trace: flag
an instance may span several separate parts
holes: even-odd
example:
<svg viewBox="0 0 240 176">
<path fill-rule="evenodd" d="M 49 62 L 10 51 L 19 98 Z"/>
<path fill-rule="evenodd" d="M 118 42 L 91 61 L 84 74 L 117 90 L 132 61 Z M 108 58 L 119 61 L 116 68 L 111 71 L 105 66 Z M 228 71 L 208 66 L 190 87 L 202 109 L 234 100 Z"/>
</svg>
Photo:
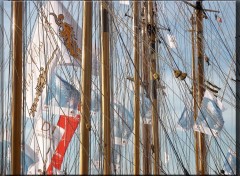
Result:
<svg viewBox="0 0 240 176">
<path fill-rule="evenodd" d="M 218 107 L 217 100 L 217 99 L 210 91 L 206 90 L 203 98 L 200 110 L 198 113 L 198 117 L 197 118 L 196 123 L 194 126 L 194 130 L 200 132 L 210 135 L 218 136 L 220 131 L 222 130 L 224 123 L 223 117 L 222 114 L 222 110 Z"/>
<path fill-rule="evenodd" d="M 28 169 L 29 174 L 45 172 L 48 174 L 56 174 L 61 173 L 60 169 L 63 161 L 65 153 L 76 130 L 79 124 L 80 118 L 78 106 L 80 101 L 80 80 L 80 67 L 81 65 L 80 58 L 70 52 L 66 45 L 64 43 L 64 38 L 60 35 L 64 30 L 62 27 L 60 32 L 59 27 L 56 22 L 56 17 L 62 14 L 64 24 L 72 27 L 74 39 L 76 39 L 75 43 L 80 49 L 81 45 L 81 36 L 82 30 L 61 2 L 55 1 L 50 1 L 45 3 L 37 20 L 36 28 L 31 41 L 28 47 L 27 58 L 27 66 L 26 75 L 28 75 L 25 84 L 27 89 L 26 92 L 26 103 L 29 110 L 28 117 L 34 117 L 36 120 L 32 138 L 30 146 L 36 154 L 36 160 Z M 34 108 L 36 110 L 33 114 L 30 108 Z M 57 16 L 52 15 L 53 13 Z"/>
<path fill-rule="evenodd" d="M 223 113 L 226 109 L 226 108 L 223 104 L 219 98 L 217 98 L 217 105 L 220 109 Z"/>
<path fill-rule="evenodd" d="M 26 114 L 27 116 L 32 117 L 34 116 L 38 118 L 37 114 L 31 114 L 30 109 L 35 101 L 35 110 L 42 110 L 40 102 L 44 99 L 45 93 L 44 89 L 46 86 L 42 87 L 42 93 L 39 93 L 39 96 L 37 96 L 37 90 L 38 80 L 42 82 L 42 86 L 48 81 L 48 77 L 52 74 L 52 69 L 56 65 L 57 61 L 60 56 L 59 50 L 53 55 L 55 49 L 58 44 L 53 40 L 57 37 L 58 29 L 57 25 L 55 25 L 53 20 L 49 20 L 48 27 L 44 21 L 43 16 L 44 15 L 40 15 L 40 16 L 37 20 L 36 28 L 31 41 L 28 47 L 27 56 L 27 76 L 25 84 L 26 86 L 26 100 L 27 108 L 29 109 L 29 113 Z M 50 9 L 47 10 L 47 7 L 50 6 L 50 2 L 48 2 L 45 7 L 44 11 L 46 15 L 50 18 L 49 13 Z M 46 67 L 47 63 L 48 63 L 48 70 L 45 75 L 43 71 L 44 71 Z M 43 72 L 43 79 L 38 79 Z M 50 32 L 50 27 L 56 34 Z M 67 50 L 63 47 L 61 47 L 61 51 Z M 52 57 L 53 58 L 50 62 L 46 62 Z M 50 37 L 44 37 L 48 35 Z"/>
<path fill-rule="evenodd" d="M 74 19 L 61 2 L 55 1 L 50 1 L 45 3 L 37 19 L 35 31 L 28 46 L 27 53 L 27 64 L 26 73 L 27 77 L 25 82 L 26 90 L 26 103 L 28 111 L 29 112 L 25 114 L 29 117 L 33 117 L 38 118 L 38 116 L 41 116 L 41 110 L 44 108 L 42 103 L 46 97 L 46 92 L 45 90 L 52 74 L 54 74 L 54 68 L 58 65 L 69 65 L 77 67 L 81 66 L 80 60 L 73 58 L 68 50 L 64 44 L 63 39 L 59 34 L 59 27 L 56 23 L 54 16 L 49 14 L 54 13 L 57 15 L 62 14 L 64 15 L 64 22 L 65 22 L 72 26 L 74 34 L 78 47 L 81 47 L 81 40 L 82 30 Z M 32 113 L 33 109 L 36 111 Z"/>
<path fill-rule="evenodd" d="M 215 18 L 217 22 L 222 23 L 222 19 L 216 14 L 215 13 Z"/>
<path fill-rule="evenodd" d="M 47 172 L 48 174 L 52 174 L 54 168 L 60 170 L 64 157 L 65 153 L 70 142 L 79 124 L 80 119 L 80 115 L 78 113 L 80 97 L 80 94 L 73 85 L 70 84 L 60 76 L 56 74 L 52 76 L 50 87 L 47 90 L 47 92 L 45 106 L 46 111 L 48 111 L 49 107 L 51 107 L 52 113 L 55 114 L 59 115 L 59 119 L 57 125 L 57 127 L 59 127 L 65 130 L 56 148 L 54 149 L 54 153 L 49 164 L 47 168 Z"/>
<path fill-rule="evenodd" d="M 176 48 L 177 45 L 175 36 L 168 34 L 167 33 L 167 37 L 170 48 Z"/>
<path fill-rule="evenodd" d="M 189 108 L 191 107 L 185 106 L 184 110 L 183 111 L 179 120 L 178 119 L 178 124 L 182 129 L 187 130 L 191 129 L 193 127 L 194 123 L 193 111 Z"/>
<path fill-rule="evenodd" d="M 226 156 L 226 161 L 224 162 L 223 171 L 224 169 L 224 174 L 227 175 L 235 175 L 236 173 L 236 154 L 237 153 L 233 152 L 230 148 Z"/>
</svg>

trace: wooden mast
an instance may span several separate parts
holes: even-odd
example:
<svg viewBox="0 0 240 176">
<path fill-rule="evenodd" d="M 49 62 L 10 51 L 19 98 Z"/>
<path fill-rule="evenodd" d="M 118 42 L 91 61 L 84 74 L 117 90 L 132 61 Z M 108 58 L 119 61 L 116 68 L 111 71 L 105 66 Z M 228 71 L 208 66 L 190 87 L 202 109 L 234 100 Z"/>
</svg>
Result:
<svg viewBox="0 0 240 176">
<path fill-rule="evenodd" d="M 154 165 L 154 170 L 153 174 L 156 175 L 160 174 L 159 171 L 160 166 L 159 159 L 159 152 L 160 154 L 159 147 L 158 130 L 158 126 L 157 99 L 157 89 L 156 85 L 157 81 L 154 77 L 154 76 L 156 73 L 156 46 L 155 48 L 156 42 L 156 36 L 155 17 L 155 13 L 153 8 L 153 4 L 152 0 L 149 0 L 148 3 L 148 24 L 150 27 L 150 32 L 149 36 L 150 40 L 149 42 L 150 48 L 151 69 L 150 70 L 151 86 L 151 90 L 152 110 L 152 124 L 153 144 L 153 148 L 152 146 L 153 151 Z"/>
<path fill-rule="evenodd" d="M 135 175 L 139 175 L 140 173 L 140 148 L 140 132 L 139 128 L 140 124 L 140 91 L 139 64 L 139 2 L 137 1 L 133 1 L 133 26 L 134 36 L 133 45 L 134 49 L 133 53 L 134 57 L 134 63 L 135 67 L 134 74 L 134 135 L 135 133 L 134 142 L 134 173 Z"/>
<path fill-rule="evenodd" d="M 238 81 L 236 81 L 236 119 L 236 175 L 240 175 L 240 105 L 240 82 Z M 238 1 L 236 1 L 236 80 L 240 80 L 240 22 L 240 2 Z"/>
<path fill-rule="evenodd" d="M 106 8 L 103 8 L 108 5 L 108 1 L 101 1 L 101 60 L 102 88 L 102 117 L 103 123 L 102 121 L 103 133 L 103 145 L 104 149 L 103 154 L 104 152 L 103 165 L 103 175 L 107 175 L 111 174 L 111 140 L 110 136 L 111 132 L 110 125 L 110 80 L 109 73 L 110 69 L 109 64 L 109 27 L 108 12 Z"/>
<path fill-rule="evenodd" d="M 22 106 L 22 37 L 22 27 L 23 13 L 22 15 L 23 7 L 23 2 L 21 1 L 13 1 L 12 3 L 13 21 L 13 46 L 12 60 L 13 58 L 12 67 L 12 121 L 11 143 L 11 170 L 13 175 L 20 175 L 21 173 L 21 140 Z"/>
<path fill-rule="evenodd" d="M 198 105 L 200 108 L 200 104 L 201 105 L 204 93 L 204 86 L 203 88 L 204 82 L 204 57 L 203 38 L 203 15 L 202 0 L 197 0 L 196 5 L 196 22 L 197 38 L 196 42 L 197 44 L 197 48 L 198 68 L 198 73 L 197 77 L 198 83 Z M 197 172 L 197 174 L 203 175 L 207 173 L 207 157 L 206 150 L 205 137 L 204 133 L 198 133 L 199 151 L 199 164 Z"/>
<path fill-rule="evenodd" d="M 149 66 L 148 55 L 147 43 L 148 45 L 147 29 L 148 5 L 146 1 L 143 2 L 142 26 L 142 63 L 143 83 L 143 87 L 145 91 L 146 96 L 149 97 L 149 88 L 148 90 L 149 84 Z M 151 124 L 145 123 L 144 122 L 142 126 L 143 144 L 143 169 L 143 173 L 144 175 L 148 175 L 151 174 L 151 169 L 152 171 L 151 164 Z M 144 107 L 144 97 L 142 97 L 142 103 Z"/>
<path fill-rule="evenodd" d="M 84 1 L 83 4 L 83 30 L 82 41 L 83 45 L 82 50 L 82 83 L 82 88 L 81 107 L 82 119 L 81 117 L 80 140 L 80 172 L 78 172 L 82 175 L 86 175 L 88 174 L 89 162 L 89 137 L 91 125 L 90 118 L 91 96 L 91 83 L 92 61 L 92 2 L 90 1 Z"/>
<path fill-rule="evenodd" d="M 198 112 L 197 105 L 197 90 L 196 77 L 196 73 L 195 69 L 196 65 L 195 58 L 195 35 L 194 35 L 196 31 L 195 29 L 196 21 L 194 15 L 192 15 L 191 18 L 191 23 L 192 27 L 191 31 L 192 45 L 192 70 L 193 88 L 192 94 L 193 96 L 193 105 L 194 121 L 196 121 Z M 198 132 L 194 132 L 195 142 L 195 160 L 196 170 L 198 173 L 199 167 L 199 145 L 198 136 Z"/>
</svg>

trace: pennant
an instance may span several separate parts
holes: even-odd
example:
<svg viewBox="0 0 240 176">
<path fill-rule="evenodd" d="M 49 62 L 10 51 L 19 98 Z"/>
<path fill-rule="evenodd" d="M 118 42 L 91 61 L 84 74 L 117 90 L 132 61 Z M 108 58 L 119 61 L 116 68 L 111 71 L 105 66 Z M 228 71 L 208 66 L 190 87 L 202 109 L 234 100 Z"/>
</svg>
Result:
<svg viewBox="0 0 240 176">
<path fill-rule="evenodd" d="M 216 98 L 210 91 L 206 90 L 203 98 L 201 107 L 197 118 L 196 123 L 194 126 L 194 130 L 200 132 L 210 135 L 218 136 L 220 131 L 222 130 L 224 123 L 223 117 L 222 114 L 222 110 L 218 107 Z"/>
<path fill-rule="evenodd" d="M 175 36 L 168 34 L 167 33 L 167 37 L 170 48 L 176 48 L 177 44 L 176 45 L 176 40 Z"/>
</svg>

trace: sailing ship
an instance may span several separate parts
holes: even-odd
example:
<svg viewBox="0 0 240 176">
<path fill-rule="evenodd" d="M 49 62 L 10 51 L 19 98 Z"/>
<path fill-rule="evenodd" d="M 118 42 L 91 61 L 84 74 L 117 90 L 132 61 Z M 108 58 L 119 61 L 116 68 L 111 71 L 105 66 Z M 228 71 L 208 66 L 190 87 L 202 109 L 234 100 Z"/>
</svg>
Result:
<svg viewBox="0 0 240 176">
<path fill-rule="evenodd" d="M 238 138 L 239 127 L 238 98 L 239 93 L 238 56 L 237 49 L 239 45 L 238 11 L 240 7 L 238 2 L 206 1 L 133 1 L 19 1 L 0 1 L 0 40 L 3 45 L 0 47 L 1 65 L 0 69 L 1 79 L 0 164 L 2 175 L 10 174 L 51 175 L 86 174 L 147 174 L 208 175 L 240 175 L 237 159 L 239 155 Z"/>
</svg>

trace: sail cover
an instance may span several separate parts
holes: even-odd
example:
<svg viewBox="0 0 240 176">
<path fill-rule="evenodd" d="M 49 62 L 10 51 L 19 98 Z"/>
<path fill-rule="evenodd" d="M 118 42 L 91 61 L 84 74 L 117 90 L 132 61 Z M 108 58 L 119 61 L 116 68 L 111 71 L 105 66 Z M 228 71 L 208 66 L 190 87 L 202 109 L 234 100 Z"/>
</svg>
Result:
<svg viewBox="0 0 240 176">
<path fill-rule="evenodd" d="M 217 98 L 208 90 L 206 90 L 203 98 L 201 107 L 199 113 L 198 111 L 198 116 L 196 122 L 196 123 L 194 126 L 194 130 L 200 132 L 210 135 L 218 136 L 219 132 L 222 130 L 224 123 L 221 107 L 219 107 L 219 102 L 217 102 Z"/>
</svg>

